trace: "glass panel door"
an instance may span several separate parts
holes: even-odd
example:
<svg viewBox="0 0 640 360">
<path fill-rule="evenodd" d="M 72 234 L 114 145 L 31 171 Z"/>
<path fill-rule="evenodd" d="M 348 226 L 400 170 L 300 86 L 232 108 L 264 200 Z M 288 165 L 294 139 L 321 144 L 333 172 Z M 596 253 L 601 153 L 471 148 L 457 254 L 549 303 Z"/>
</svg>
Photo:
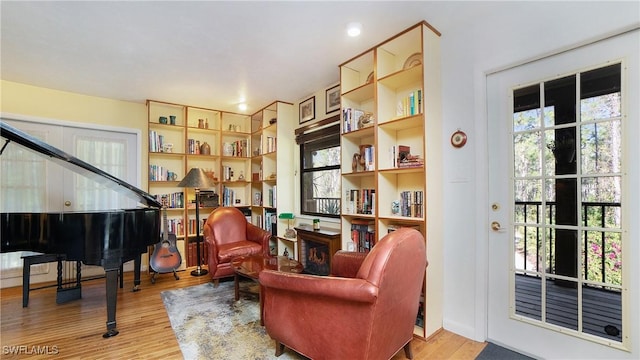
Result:
<svg viewBox="0 0 640 360">
<path fill-rule="evenodd" d="M 514 314 L 552 325 L 621 342 L 622 338 L 622 284 L 621 167 L 622 163 L 621 100 L 621 63 L 607 66 L 515 89 L 513 93 L 514 223 L 514 270 L 515 295 Z"/>
</svg>

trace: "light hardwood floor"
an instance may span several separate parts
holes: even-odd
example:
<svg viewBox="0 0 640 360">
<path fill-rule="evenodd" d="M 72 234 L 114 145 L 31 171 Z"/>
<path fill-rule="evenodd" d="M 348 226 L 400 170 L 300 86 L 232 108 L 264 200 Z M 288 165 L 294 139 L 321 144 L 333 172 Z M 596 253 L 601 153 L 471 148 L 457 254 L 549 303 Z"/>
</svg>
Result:
<svg viewBox="0 0 640 360">
<path fill-rule="evenodd" d="M 164 290 L 190 286 L 211 281 L 208 276 L 194 277 L 188 272 L 179 272 L 181 279 L 176 281 L 171 274 L 160 275 L 155 284 L 151 284 L 149 275 L 143 273 L 141 288 L 139 292 L 131 292 L 133 281 L 132 273 L 126 273 L 124 287 L 118 291 L 117 316 L 117 327 L 120 332 L 117 336 L 107 339 L 101 338 L 106 329 L 106 305 L 104 279 L 100 279 L 83 282 L 82 299 L 59 305 L 55 303 L 55 287 L 31 291 L 28 308 L 22 308 L 22 287 L 9 288 L 0 290 L 0 344 L 1 348 L 0 359 L 28 358 L 33 359 L 55 358 L 61 359 L 181 359 L 182 355 L 159 294 Z M 447 331 L 441 331 L 427 340 L 413 339 L 412 344 L 415 359 L 474 359 L 486 344 L 473 341 Z M 400 351 L 392 359 L 404 359 L 404 352 Z M 20 356 L 9 354 L 13 350 L 22 352 Z M 37 356 L 33 354 L 37 351 L 50 353 Z"/>
</svg>

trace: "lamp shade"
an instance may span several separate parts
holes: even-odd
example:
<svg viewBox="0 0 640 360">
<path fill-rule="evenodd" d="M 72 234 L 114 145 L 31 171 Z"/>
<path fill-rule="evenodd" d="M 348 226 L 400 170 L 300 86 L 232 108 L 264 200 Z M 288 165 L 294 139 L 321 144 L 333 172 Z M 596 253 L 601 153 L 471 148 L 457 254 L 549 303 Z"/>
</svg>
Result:
<svg viewBox="0 0 640 360">
<path fill-rule="evenodd" d="M 279 216 L 280 219 L 294 219 L 294 214 L 292 213 L 281 213 Z"/>
<path fill-rule="evenodd" d="M 177 186 L 187 188 L 207 188 L 214 187 L 215 183 L 207 176 L 203 169 L 199 168 L 192 168 L 184 178 L 180 182 Z"/>
</svg>

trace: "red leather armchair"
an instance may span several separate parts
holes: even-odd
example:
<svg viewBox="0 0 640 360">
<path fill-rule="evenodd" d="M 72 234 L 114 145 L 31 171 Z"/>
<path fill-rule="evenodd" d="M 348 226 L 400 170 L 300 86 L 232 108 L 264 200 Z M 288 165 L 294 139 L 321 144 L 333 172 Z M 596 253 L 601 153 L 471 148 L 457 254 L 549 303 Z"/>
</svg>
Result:
<svg viewBox="0 0 640 360">
<path fill-rule="evenodd" d="M 234 275 L 234 271 L 230 264 L 231 259 L 241 256 L 260 254 L 269 255 L 269 243 L 270 233 L 248 222 L 242 212 L 235 208 L 231 207 L 218 207 L 208 217 L 203 230 L 204 234 L 204 238 L 208 246 L 208 260 L 209 272 L 216 285 L 220 278 L 230 277 Z"/>
<path fill-rule="evenodd" d="M 259 280 L 263 290 L 264 312 L 264 321 L 267 332 L 276 343 L 276 356 L 282 355 L 285 346 L 311 359 L 389 359 L 404 347 L 406 358 L 413 358 L 410 346 L 427 264 L 424 238 L 420 232 L 409 228 L 402 228 L 387 235 L 376 244 L 368 254 L 362 254 L 340 251 L 335 254 L 332 260 L 332 275 L 327 277 L 286 273 L 265 270 L 260 273 Z"/>
</svg>

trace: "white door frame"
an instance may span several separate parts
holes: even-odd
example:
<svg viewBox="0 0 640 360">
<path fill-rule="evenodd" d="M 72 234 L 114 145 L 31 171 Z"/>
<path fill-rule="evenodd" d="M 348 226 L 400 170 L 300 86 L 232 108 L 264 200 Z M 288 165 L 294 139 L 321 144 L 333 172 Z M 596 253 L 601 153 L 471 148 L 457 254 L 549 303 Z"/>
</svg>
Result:
<svg viewBox="0 0 640 360">
<path fill-rule="evenodd" d="M 608 35 L 586 42 L 513 65 L 494 70 L 477 72 L 477 93 L 481 95 L 477 99 L 476 108 L 481 110 L 477 130 L 478 138 L 486 138 L 488 143 L 480 143 L 476 152 L 477 176 L 478 181 L 476 195 L 478 217 L 476 224 L 478 259 L 476 266 L 476 328 L 475 339 L 480 340 L 484 339 L 500 343 L 491 338 L 489 330 L 488 292 L 490 223 L 495 217 L 490 207 L 489 190 L 489 158 L 488 129 L 489 129 L 487 80 L 490 75 L 554 55 L 562 54 L 573 49 L 578 49 L 616 36 Z M 637 150 L 639 145 L 629 145 L 631 139 L 640 137 L 639 111 L 637 105 L 633 108 L 627 104 L 628 121 L 625 130 L 627 134 L 625 152 L 627 171 L 629 176 L 626 191 L 629 196 L 626 221 L 629 235 L 638 237 L 640 233 L 640 190 L 637 185 L 640 181 L 640 160 L 637 155 L 631 157 L 630 148 Z M 632 304 L 628 310 L 629 326 L 626 330 L 629 335 L 631 347 L 630 352 L 626 352 L 617 350 L 612 354 L 601 348 L 604 346 L 593 343 L 584 344 L 579 353 L 584 357 L 640 358 L 640 341 L 639 312 Z M 633 289 L 629 300 L 629 304 L 639 303 L 640 278 L 631 274 L 632 272 L 639 273 L 639 269 L 634 260 L 640 257 L 640 244 L 636 241 L 627 241 L 636 243 L 627 245 L 625 284 Z M 546 357 L 570 356 L 558 349 L 568 344 L 562 341 L 564 335 L 557 334 L 555 344 L 553 351 L 517 348 L 507 343 L 500 344 L 531 355 Z M 638 87 L 636 83 L 635 91 L 626 95 L 627 103 L 638 102 Z M 637 25 L 618 33 L 638 37 L 639 29 Z M 639 79 L 637 65 L 628 73 L 627 82 Z M 626 59 L 627 63 L 638 62 L 638 52 L 636 47 L 635 58 Z M 590 65 L 603 64 L 602 60 L 592 59 Z M 583 66 L 577 65 L 576 71 Z M 634 181 L 637 187 L 632 189 Z M 622 85 L 627 89 L 631 87 Z"/>
<path fill-rule="evenodd" d="M 90 123 L 85 123 L 17 114 L 0 112 L 0 118 L 4 120 L 14 120 L 36 125 L 41 124 L 63 128 L 71 128 L 131 134 L 135 136 L 135 143 L 133 147 L 135 150 L 135 161 L 133 177 L 134 181 L 126 181 L 133 185 L 140 188 L 141 182 L 141 166 L 142 146 L 141 130 L 133 128 L 116 127 Z M 1 286 L 4 287 L 20 286 L 22 283 L 22 267 L 17 268 L 12 268 L 3 270 Z M 56 275 L 55 271 L 50 271 L 48 264 L 42 264 L 39 269 L 37 264 L 31 272 L 32 278 L 31 283 L 37 283 L 55 280 Z M 104 272 L 101 267 L 83 265 L 83 276 L 90 276 L 99 275 Z M 132 262 L 125 263 L 125 270 L 130 271 L 133 267 Z M 63 146 L 55 146 L 63 150 Z M 56 195 L 62 196 L 62 192 Z M 60 196 L 59 203 L 62 198 Z"/>
</svg>

